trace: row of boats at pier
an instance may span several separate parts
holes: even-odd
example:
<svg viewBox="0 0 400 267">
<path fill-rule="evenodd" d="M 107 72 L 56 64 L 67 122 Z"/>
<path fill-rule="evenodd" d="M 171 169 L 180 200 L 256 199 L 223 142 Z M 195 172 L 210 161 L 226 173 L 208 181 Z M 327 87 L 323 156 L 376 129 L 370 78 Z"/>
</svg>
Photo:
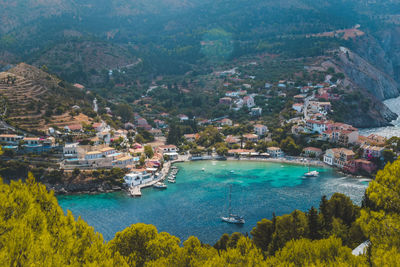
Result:
<svg viewBox="0 0 400 267">
<path fill-rule="evenodd" d="M 168 178 L 167 176 L 167 181 L 170 183 L 176 183 L 176 176 L 179 170 L 176 166 L 172 166 Z M 168 185 L 161 181 L 154 184 L 153 187 L 157 189 L 167 189 Z"/>
</svg>

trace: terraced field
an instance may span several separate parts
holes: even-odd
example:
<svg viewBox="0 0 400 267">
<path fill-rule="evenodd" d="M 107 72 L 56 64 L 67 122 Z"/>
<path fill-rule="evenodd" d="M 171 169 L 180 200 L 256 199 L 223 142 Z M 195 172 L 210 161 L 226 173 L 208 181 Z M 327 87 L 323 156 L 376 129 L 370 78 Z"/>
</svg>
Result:
<svg viewBox="0 0 400 267">
<path fill-rule="evenodd" d="M 0 73 L 0 95 L 7 103 L 6 107 L 0 107 L 0 115 L 4 112 L 7 119 L 19 128 L 29 131 L 45 131 L 51 124 L 62 126 L 72 123 L 89 121 L 88 117 L 82 114 L 77 118 L 71 116 L 72 106 L 77 105 L 81 107 L 90 106 L 90 102 L 85 99 L 85 94 L 77 89 L 69 85 L 66 86 L 63 82 L 56 77 L 32 66 L 23 63 L 8 71 Z"/>
</svg>

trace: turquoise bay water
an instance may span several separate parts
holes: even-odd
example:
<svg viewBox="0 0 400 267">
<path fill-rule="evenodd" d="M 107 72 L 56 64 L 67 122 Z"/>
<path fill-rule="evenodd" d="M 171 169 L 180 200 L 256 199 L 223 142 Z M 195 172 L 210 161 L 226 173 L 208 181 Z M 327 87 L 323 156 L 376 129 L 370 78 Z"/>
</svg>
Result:
<svg viewBox="0 0 400 267">
<path fill-rule="evenodd" d="M 74 216 L 80 216 L 85 220 L 107 239 L 112 239 L 116 232 L 120 231 L 132 224 L 141 222 L 155 225 L 159 231 L 165 231 L 184 240 L 193 235 L 197 236 L 200 240 L 206 243 L 214 244 L 223 233 L 250 232 L 257 222 L 264 218 L 271 218 L 274 211 L 278 216 L 289 213 L 296 209 L 306 211 L 313 205 L 317 207 L 322 195 L 330 196 L 335 192 L 346 193 L 355 203 L 360 204 L 364 191 L 367 186 L 367 180 L 343 177 L 330 168 L 317 168 L 321 176 L 317 178 L 301 178 L 308 168 L 302 166 L 285 164 L 262 162 L 228 161 L 201 161 L 177 164 L 180 170 L 177 176 L 177 184 L 168 184 L 168 189 L 163 191 L 151 188 L 142 190 L 142 198 L 131 198 L 125 193 L 113 193 L 109 194 L 58 196 L 59 203 L 64 210 L 71 210 Z M 234 212 L 245 217 L 246 223 L 242 226 L 234 225 L 221 222 L 220 217 L 227 213 L 227 202 L 230 183 L 232 186 L 232 205 Z"/>
</svg>

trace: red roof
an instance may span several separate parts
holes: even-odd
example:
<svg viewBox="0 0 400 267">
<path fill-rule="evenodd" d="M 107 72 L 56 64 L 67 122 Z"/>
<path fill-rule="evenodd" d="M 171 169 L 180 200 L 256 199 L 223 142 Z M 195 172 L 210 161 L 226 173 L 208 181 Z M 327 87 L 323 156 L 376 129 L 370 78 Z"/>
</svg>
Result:
<svg viewBox="0 0 400 267">
<path fill-rule="evenodd" d="M 75 87 L 79 89 L 84 89 L 85 87 L 83 85 L 76 83 L 75 82 L 74 87 Z"/>
<path fill-rule="evenodd" d="M 307 147 L 303 149 L 305 150 L 303 151 L 310 151 L 317 152 L 321 152 L 323 151 L 319 148 L 313 147 Z"/>
<path fill-rule="evenodd" d="M 81 130 L 82 129 L 82 125 L 78 124 L 74 124 L 72 125 L 68 125 L 67 127 L 72 131 L 77 130 Z"/>
</svg>

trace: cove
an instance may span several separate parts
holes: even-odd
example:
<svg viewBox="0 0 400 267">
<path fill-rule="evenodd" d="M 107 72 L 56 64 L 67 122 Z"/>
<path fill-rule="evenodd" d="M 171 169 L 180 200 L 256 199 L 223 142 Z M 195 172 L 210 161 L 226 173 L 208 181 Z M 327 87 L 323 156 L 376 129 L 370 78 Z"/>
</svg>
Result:
<svg viewBox="0 0 400 267">
<path fill-rule="evenodd" d="M 65 210 L 70 210 L 75 217 L 80 216 L 108 240 L 112 239 L 116 232 L 120 231 L 132 224 L 139 223 L 154 224 L 158 230 L 167 232 L 178 237 L 183 241 L 192 235 L 197 236 L 201 241 L 212 245 L 219 239 L 222 234 L 236 232 L 249 233 L 259 220 L 266 218 L 270 219 L 274 211 L 277 216 L 290 213 L 295 209 L 306 211 L 312 206 L 318 207 L 321 196 L 326 195 L 330 197 L 333 193 L 338 192 L 348 195 L 356 204 L 360 204 L 365 190 L 368 184 L 367 180 L 346 177 L 329 168 L 311 168 L 320 171 L 320 176 L 316 178 L 303 178 L 302 176 L 307 170 L 306 166 L 266 162 L 242 161 L 199 161 L 193 162 L 176 164 L 180 170 L 176 179 L 176 184 L 168 184 L 168 189 L 163 191 L 151 188 L 143 189 L 141 198 L 130 198 L 125 192 L 94 195 L 80 195 L 58 196 L 59 205 Z M 232 203 L 233 211 L 245 217 L 246 223 L 242 226 L 228 224 L 221 221 L 220 217 L 227 213 L 229 185 L 232 184 Z"/>
</svg>

